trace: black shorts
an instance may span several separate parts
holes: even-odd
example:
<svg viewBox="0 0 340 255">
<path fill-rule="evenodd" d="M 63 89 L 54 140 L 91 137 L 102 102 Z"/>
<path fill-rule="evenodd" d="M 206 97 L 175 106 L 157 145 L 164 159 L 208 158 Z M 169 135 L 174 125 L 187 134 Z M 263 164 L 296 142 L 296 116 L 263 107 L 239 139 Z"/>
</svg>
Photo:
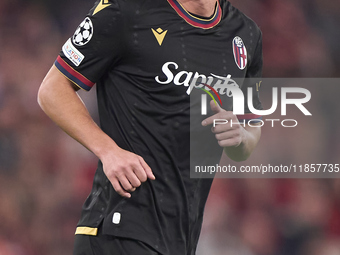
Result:
<svg viewBox="0 0 340 255">
<path fill-rule="evenodd" d="M 85 235 L 80 235 L 78 233 L 75 237 L 74 248 L 73 255 L 161 255 L 152 248 L 144 243 L 140 241 L 132 239 L 117 237 L 109 235 L 105 235 L 101 233 L 101 228 L 99 228 L 97 236 Z"/>
</svg>

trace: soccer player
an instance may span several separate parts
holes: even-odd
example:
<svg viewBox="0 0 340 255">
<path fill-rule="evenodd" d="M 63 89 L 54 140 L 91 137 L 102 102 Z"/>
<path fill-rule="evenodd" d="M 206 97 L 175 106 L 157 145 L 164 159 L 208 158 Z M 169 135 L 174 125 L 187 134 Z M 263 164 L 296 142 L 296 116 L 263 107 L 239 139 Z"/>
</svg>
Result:
<svg viewBox="0 0 340 255">
<path fill-rule="evenodd" d="M 221 88 L 222 82 L 234 77 L 245 78 L 260 77 L 262 65 L 261 33 L 256 24 L 225 0 L 99 0 L 69 40 L 64 44 L 60 53 L 41 85 L 38 95 L 39 104 L 49 117 L 68 134 L 98 156 L 99 161 L 91 193 L 83 205 L 81 217 L 76 230 L 74 255 L 111 254 L 142 255 L 146 254 L 189 255 L 195 254 L 203 217 L 204 207 L 213 179 L 190 179 L 190 122 L 191 94 L 198 91 L 195 87 L 215 88 L 221 95 L 225 94 Z M 252 128 L 240 125 L 221 125 L 211 128 L 214 119 L 238 120 L 230 108 L 226 110 L 211 102 L 212 115 L 201 116 L 198 129 L 213 135 L 213 142 L 232 159 L 238 161 L 247 159 L 255 147 L 260 137 L 260 127 Z M 80 89 L 89 90 L 96 83 L 100 128 L 96 125 L 76 92 Z M 255 89 L 253 102 L 256 108 L 262 108 Z M 246 114 L 240 119 L 247 119 L 250 114 Z"/>
</svg>

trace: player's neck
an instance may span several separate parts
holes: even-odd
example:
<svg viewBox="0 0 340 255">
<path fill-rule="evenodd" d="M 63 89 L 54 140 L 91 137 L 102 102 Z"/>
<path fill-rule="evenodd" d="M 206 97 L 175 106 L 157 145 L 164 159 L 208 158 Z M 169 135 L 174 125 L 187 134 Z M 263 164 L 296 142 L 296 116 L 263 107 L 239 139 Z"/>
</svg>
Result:
<svg viewBox="0 0 340 255">
<path fill-rule="evenodd" d="M 215 8 L 216 0 L 178 0 L 185 9 L 191 13 L 201 16 L 205 17 L 209 17 L 213 15 L 215 10 Z"/>
</svg>

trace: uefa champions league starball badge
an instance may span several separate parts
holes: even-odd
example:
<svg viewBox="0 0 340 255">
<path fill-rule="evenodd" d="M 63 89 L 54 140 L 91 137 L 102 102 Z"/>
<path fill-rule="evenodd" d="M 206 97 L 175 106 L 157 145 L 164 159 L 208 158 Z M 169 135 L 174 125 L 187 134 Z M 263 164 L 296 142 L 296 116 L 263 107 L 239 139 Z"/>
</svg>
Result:
<svg viewBox="0 0 340 255">
<path fill-rule="evenodd" d="M 72 42 L 77 46 L 82 46 L 86 44 L 91 40 L 93 33 L 93 25 L 91 19 L 88 17 L 83 20 L 83 21 L 78 27 L 74 34 L 72 38 Z"/>
</svg>

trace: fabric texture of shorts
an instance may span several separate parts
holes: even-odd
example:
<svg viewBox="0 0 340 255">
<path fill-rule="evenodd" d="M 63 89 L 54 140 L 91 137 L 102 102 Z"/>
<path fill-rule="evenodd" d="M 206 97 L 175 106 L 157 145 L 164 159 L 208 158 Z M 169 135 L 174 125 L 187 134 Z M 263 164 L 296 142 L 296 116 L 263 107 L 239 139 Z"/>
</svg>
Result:
<svg viewBox="0 0 340 255">
<path fill-rule="evenodd" d="M 100 227 L 97 236 L 85 235 L 75 235 L 75 238 L 73 255 L 162 255 L 144 243 L 137 240 L 126 238 L 117 237 L 109 235 L 105 235 L 101 233 L 101 229 Z"/>
</svg>

